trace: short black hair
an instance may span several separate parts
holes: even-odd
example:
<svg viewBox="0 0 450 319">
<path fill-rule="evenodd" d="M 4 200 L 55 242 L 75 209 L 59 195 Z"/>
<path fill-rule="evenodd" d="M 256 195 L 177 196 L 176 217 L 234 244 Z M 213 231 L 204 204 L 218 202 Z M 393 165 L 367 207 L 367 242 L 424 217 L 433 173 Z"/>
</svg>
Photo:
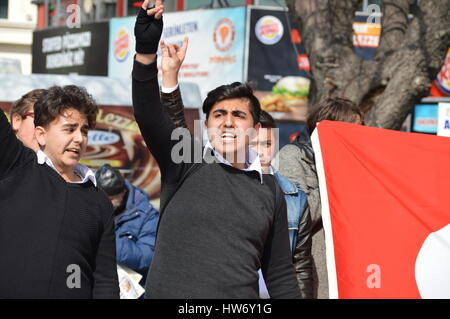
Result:
<svg viewBox="0 0 450 319">
<path fill-rule="evenodd" d="M 267 111 L 261 110 L 260 115 L 260 123 L 262 128 L 276 128 L 277 126 L 274 119 L 273 118 Z"/>
<path fill-rule="evenodd" d="M 235 82 L 230 84 L 220 86 L 213 90 L 209 92 L 203 104 L 202 110 L 206 115 L 207 120 L 211 110 L 215 104 L 221 101 L 231 99 L 244 99 L 249 101 L 249 108 L 252 115 L 254 124 L 256 124 L 260 121 L 260 117 L 261 107 L 259 101 L 253 93 L 252 89 L 248 83 Z"/>
<path fill-rule="evenodd" d="M 98 107 L 91 95 L 87 92 L 85 88 L 72 85 L 68 85 L 63 87 L 58 86 L 54 86 L 44 91 L 40 96 L 34 106 L 34 122 L 35 126 L 39 126 L 46 127 L 66 110 L 72 108 L 77 110 L 82 114 L 86 116 L 88 121 L 88 125 L 90 129 L 94 128 L 96 124 L 96 118 L 98 111 Z"/>
</svg>

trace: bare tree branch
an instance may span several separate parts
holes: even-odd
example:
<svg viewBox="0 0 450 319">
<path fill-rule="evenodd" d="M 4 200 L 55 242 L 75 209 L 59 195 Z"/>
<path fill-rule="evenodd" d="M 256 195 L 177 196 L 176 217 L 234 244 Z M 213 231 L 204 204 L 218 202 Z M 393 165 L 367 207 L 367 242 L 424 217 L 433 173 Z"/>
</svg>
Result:
<svg viewBox="0 0 450 319">
<path fill-rule="evenodd" d="M 399 129 L 405 118 L 415 104 L 428 93 L 431 86 L 431 82 L 436 76 L 444 61 L 445 56 L 450 43 L 450 0 L 422 0 L 418 11 L 410 24 L 400 48 L 386 58 L 382 63 L 382 82 L 387 83 L 386 89 L 383 93 L 378 104 L 367 113 L 367 121 L 369 125 L 387 128 Z"/>
<path fill-rule="evenodd" d="M 354 15 L 358 1 L 354 0 L 286 0 L 290 10 L 295 13 L 297 25 L 302 36 L 303 42 L 310 60 L 312 79 L 312 88 L 309 95 L 311 104 L 327 96 L 337 95 L 347 97 L 359 104 L 366 113 L 366 121 L 369 125 L 387 128 L 398 129 L 415 103 L 428 94 L 432 81 L 442 66 L 447 49 L 450 44 L 450 0 L 421 0 L 420 5 L 411 22 L 408 15 L 413 0 L 387 0 L 383 2 L 384 14 L 382 22 L 382 35 L 375 59 L 371 61 L 362 61 L 355 53 L 352 43 Z"/>
<path fill-rule="evenodd" d="M 405 38 L 405 35 L 409 25 L 409 20 L 408 15 L 410 7 L 414 2 L 414 0 L 385 0 L 383 3 L 382 32 L 381 33 L 379 46 L 374 60 L 380 60 L 387 54 L 389 54 L 398 49 Z"/>
<path fill-rule="evenodd" d="M 303 39 L 303 43 L 310 60 L 311 72 L 315 81 L 312 85 L 313 89 L 310 95 L 310 100 L 312 103 L 325 97 L 330 95 L 339 94 L 340 90 L 348 86 L 344 81 L 354 77 L 353 75 L 344 76 L 335 71 L 345 65 L 356 62 L 360 62 L 359 58 L 355 55 L 352 40 L 352 33 L 353 18 L 357 5 L 357 0 L 288 0 L 287 4 L 291 11 L 295 12 L 297 18 L 296 23 Z M 314 92 L 318 93 L 316 96 Z"/>
</svg>

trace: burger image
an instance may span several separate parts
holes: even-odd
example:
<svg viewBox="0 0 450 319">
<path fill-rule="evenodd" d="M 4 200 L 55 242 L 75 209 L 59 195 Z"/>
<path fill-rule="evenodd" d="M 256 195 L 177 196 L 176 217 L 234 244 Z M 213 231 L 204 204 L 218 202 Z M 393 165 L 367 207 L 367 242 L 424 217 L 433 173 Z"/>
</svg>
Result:
<svg viewBox="0 0 450 319">
<path fill-rule="evenodd" d="M 310 80 L 304 77 L 296 76 L 288 76 L 280 79 L 272 89 L 271 94 L 264 97 L 260 100 L 262 108 L 266 111 L 275 111 L 288 112 L 292 111 L 292 107 L 303 105 L 307 104 L 307 97 L 309 93 Z"/>
<path fill-rule="evenodd" d="M 304 77 L 288 76 L 280 79 L 272 89 L 272 95 L 281 95 L 284 102 L 286 106 L 291 106 L 302 105 L 307 102 L 307 97 L 309 93 L 310 80 Z"/>
</svg>

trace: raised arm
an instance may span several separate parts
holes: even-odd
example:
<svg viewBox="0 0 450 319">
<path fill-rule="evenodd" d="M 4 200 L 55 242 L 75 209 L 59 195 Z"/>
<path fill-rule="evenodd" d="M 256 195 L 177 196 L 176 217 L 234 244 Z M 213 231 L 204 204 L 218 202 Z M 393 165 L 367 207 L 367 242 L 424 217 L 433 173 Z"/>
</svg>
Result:
<svg viewBox="0 0 450 319">
<path fill-rule="evenodd" d="M 172 147 L 178 141 L 171 141 L 172 132 L 175 127 L 167 112 L 163 108 L 160 101 L 159 88 L 157 77 L 158 70 L 156 64 L 156 54 L 163 27 L 162 17 L 162 13 L 164 9 L 160 1 L 156 1 L 156 7 L 150 10 L 145 10 L 148 4 L 146 0 L 137 17 L 135 26 L 136 48 L 136 55 L 133 67 L 132 78 L 132 92 L 134 112 L 135 117 L 148 148 L 159 164 L 163 184 L 176 184 L 182 173 L 183 165 L 175 165 L 171 158 Z"/>
<path fill-rule="evenodd" d="M 167 111 L 170 118 L 174 124 L 176 128 L 187 128 L 187 125 L 184 112 L 184 105 L 182 99 L 180 88 L 176 87 L 174 91 L 167 92 L 161 91 L 161 102 L 163 106 Z"/>
<path fill-rule="evenodd" d="M 162 69 L 162 83 L 161 102 L 163 106 L 167 111 L 171 120 L 177 128 L 187 128 L 187 126 L 184 111 L 184 107 L 178 81 L 178 74 L 186 54 L 188 42 L 188 37 L 184 38 L 182 47 L 180 48 L 175 44 L 166 45 L 163 40 L 161 43 L 162 61 L 161 65 Z"/>
<path fill-rule="evenodd" d="M 0 180 L 4 178 L 10 171 L 28 161 L 33 160 L 36 156 L 34 152 L 30 149 L 26 147 L 18 140 L 13 131 L 11 126 L 6 117 L 3 110 L 0 108 Z"/>
</svg>

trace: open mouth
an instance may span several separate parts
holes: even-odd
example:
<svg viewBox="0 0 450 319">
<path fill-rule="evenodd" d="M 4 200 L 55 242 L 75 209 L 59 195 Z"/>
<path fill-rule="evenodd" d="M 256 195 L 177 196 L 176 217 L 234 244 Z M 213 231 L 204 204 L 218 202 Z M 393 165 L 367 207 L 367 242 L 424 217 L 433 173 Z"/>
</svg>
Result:
<svg viewBox="0 0 450 319">
<path fill-rule="evenodd" d="M 72 148 L 68 149 L 66 149 L 66 152 L 73 154 L 77 156 L 81 155 L 80 154 L 80 149 Z"/>
<path fill-rule="evenodd" d="M 232 133 L 227 132 L 229 133 L 224 133 L 220 136 L 223 142 L 234 142 L 236 138 L 236 135 Z"/>
</svg>

